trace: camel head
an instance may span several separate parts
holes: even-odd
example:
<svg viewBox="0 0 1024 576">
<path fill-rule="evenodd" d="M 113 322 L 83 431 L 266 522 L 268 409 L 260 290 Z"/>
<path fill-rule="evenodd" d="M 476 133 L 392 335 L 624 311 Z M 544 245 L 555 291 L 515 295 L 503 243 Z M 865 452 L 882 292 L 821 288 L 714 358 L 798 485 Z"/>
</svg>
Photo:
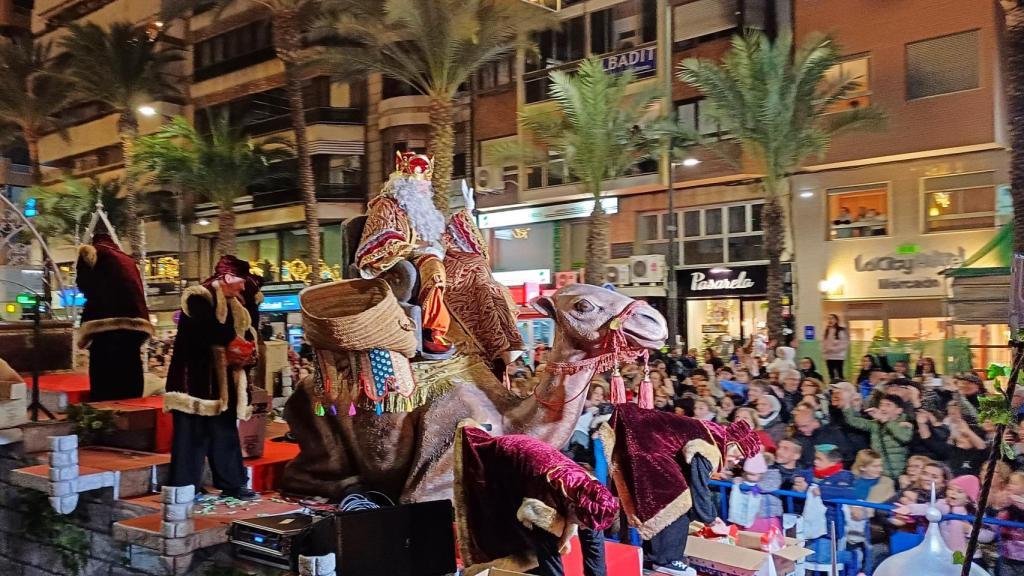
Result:
<svg viewBox="0 0 1024 576">
<path fill-rule="evenodd" d="M 533 301 L 532 306 L 538 311 L 555 320 L 557 328 L 557 338 L 564 338 L 568 345 L 589 355 L 601 352 L 610 328 L 611 321 L 620 315 L 634 300 L 622 294 L 589 284 L 572 284 L 560 289 L 550 296 L 543 296 Z M 630 344 L 639 348 L 661 348 L 668 337 L 665 319 L 658 311 L 642 302 L 633 309 L 623 323 L 621 328 Z"/>
</svg>

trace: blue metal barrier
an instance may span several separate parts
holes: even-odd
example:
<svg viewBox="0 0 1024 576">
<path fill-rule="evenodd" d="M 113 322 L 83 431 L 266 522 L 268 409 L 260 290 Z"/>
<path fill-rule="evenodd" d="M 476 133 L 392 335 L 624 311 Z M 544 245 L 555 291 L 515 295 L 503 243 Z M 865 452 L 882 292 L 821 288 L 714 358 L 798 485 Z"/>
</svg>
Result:
<svg viewBox="0 0 1024 576">
<path fill-rule="evenodd" d="M 826 505 L 839 506 L 845 505 L 876 509 L 891 512 L 897 507 L 893 505 L 848 499 L 822 500 Z M 711 480 L 710 485 L 719 489 L 720 493 L 720 516 L 724 518 L 728 517 L 728 495 L 734 484 L 725 481 Z M 765 492 L 784 499 L 786 512 L 793 512 L 793 498 L 806 499 L 806 494 L 801 492 L 782 490 L 778 490 L 770 492 Z M 1024 522 L 1018 522 L 989 517 L 985 517 L 984 523 L 993 526 L 1012 528 L 1024 528 Z M 973 522 L 974 516 L 956 514 L 947 514 L 942 516 L 942 520 L 961 520 Z M 749 491 L 751 487 L 741 484 L 740 488 L 744 491 Z"/>
</svg>

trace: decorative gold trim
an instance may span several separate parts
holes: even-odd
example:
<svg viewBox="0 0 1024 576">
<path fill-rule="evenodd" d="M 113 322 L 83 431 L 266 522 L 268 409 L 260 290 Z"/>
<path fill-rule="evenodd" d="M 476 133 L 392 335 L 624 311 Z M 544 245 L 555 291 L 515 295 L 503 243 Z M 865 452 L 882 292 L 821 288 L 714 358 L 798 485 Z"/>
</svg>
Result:
<svg viewBox="0 0 1024 576">
<path fill-rule="evenodd" d="M 703 456 L 708 459 L 714 469 L 717 470 L 721 464 L 722 460 L 722 456 L 720 451 L 717 446 L 702 439 L 696 439 L 688 442 L 684 447 L 684 456 L 687 463 L 691 462 L 693 457 L 698 454 Z"/>
<path fill-rule="evenodd" d="M 525 498 L 517 511 L 517 519 L 527 528 L 537 527 L 557 536 L 561 537 L 566 531 L 566 519 L 554 508 L 537 499 L 531 498 Z"/>
</svg>

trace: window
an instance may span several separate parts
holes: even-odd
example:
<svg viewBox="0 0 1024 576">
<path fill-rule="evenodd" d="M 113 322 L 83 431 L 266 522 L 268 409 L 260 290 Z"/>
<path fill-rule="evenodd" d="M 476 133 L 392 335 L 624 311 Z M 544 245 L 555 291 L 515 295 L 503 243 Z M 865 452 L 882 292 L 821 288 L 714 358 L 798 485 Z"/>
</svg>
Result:
<svg viewBox="0 0 1024 576">
<path fill-rule="evenodd" d="M 677 43 L 696 39 L 714 34 L 732 30 L 738 27 L 737 15 L 739 11 L 737 0 L 697 0 L 673 7 L 673 40 Z"/>
<path fill-rule="evenodd" d="M 546 164 L 538 164 L 527 167 L 527 188 L 529 189 L 568 184 L 579 181 L 578 179 L 568 172 L 564 157 L 554 152 L 548 151 L 549 159 Z"/>
<path fill-rule="evenodd" d="M 979 88 L 979 32 L 975 30 L 906 44 L 906 91 L 908 100 Z"/>
<path fill-rule="evenodd" d="M 858 85 L 840 101 L 832 105 L 828 111 L 835 112 L 868 106 L 870 102 L 870 92 L 869 60 L 868 56 L 859 56 L 844 60 L 827 71 L 825 79 L 828 84 L 836 86 L 846 82 L 855 81 Z"/>
<path fill-rule="evenodd" d="M 656 40 L 657 14 L 657 0 L 630 0 L 590 14 L 590 22 L 591 40 L 590 53 L 596 55 L 625 50 Z"/>
<path fill-rule="evenodd" d="M 478 89 L 482 91 L 490 90 L 507 86 L 511 84 L 512 80 L 512 70 L 514 63 L 514 54 L 496 61 L 485 65 L 476 73 Z"/>
<path fill-rule="evenodd" d="M 194 46 L 194 58 L 195 76 L 197 80 L 203 80 L 232 71 L 241 69 L 260 62 L 272 59 L 274 55 L 272 39 L 271 24 L 269 19 L 253 22 L 199 42 Z"/>
<path fill-rule="evenodd" d="M 938 232 L 996 227 L 996 185 L 993 171 L 975 173 L 923 178 L 922 187 L 924 194 L 925 216 L 925 232 Z"/>
<path fill-rule="evenodd" d="M 685 101 L 676 103 L 677 117 L 678 122 L 681 127 L 687 130 L 695 132 L 704 137 L 710 138 L 721 137 L 727 134 L 718 123 L 712 121 L 706 117 L 702 117 L 701 106 L 703 99 Z"/>
<path fill-rule="evenodd" d="M 853 186 L 828 190 L 828 219 L 830 227 L 830 239 L 839 239 L 888 235 L 888 186 L 884 184 L 869 184 L 871 185 Z"/>
<path fill-rule="evenodd" d="M 682 224 L 675 233 L 675 237 L 680 244 L 681 265 L 699 265 L 763 261 L 765 259 L 760 215 L 763 203 L 753 203 L 692 209 L 676 213 L 676 217 Z M 639 214 L 637 223 L 638 241 L 648 246 L 645 253 L 667 253 L 664 247 L 674 234 L 668 227 L 672 222 L 667 213 Z"/>
<path fill-rule="evenodd" d="M 329 157 L 328 166 L 328 181 L 330 184 L 347 185 L 361 185 L 363 173 L 362 170 L 362 156 L 353 155 L 349 156 L 342 156 L 337 155 Z"/>
</svg>

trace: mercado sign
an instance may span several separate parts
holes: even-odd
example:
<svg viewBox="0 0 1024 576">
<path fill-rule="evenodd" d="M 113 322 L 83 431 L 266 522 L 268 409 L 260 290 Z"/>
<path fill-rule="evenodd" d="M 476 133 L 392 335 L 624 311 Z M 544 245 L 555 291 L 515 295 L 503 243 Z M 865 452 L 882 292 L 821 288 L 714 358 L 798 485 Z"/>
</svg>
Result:
<svg viewBox="0 0 1024 576">
<path fill-rule="evenodd" d="M 609 55 L 600 59 L 606 72 L 619 74 L 631 69 L 636 77 L 642 77 L 652 74 L 656 71 L 657 59 L 657 53 L 655 45 L 650 45 Z"/>
</svg>

